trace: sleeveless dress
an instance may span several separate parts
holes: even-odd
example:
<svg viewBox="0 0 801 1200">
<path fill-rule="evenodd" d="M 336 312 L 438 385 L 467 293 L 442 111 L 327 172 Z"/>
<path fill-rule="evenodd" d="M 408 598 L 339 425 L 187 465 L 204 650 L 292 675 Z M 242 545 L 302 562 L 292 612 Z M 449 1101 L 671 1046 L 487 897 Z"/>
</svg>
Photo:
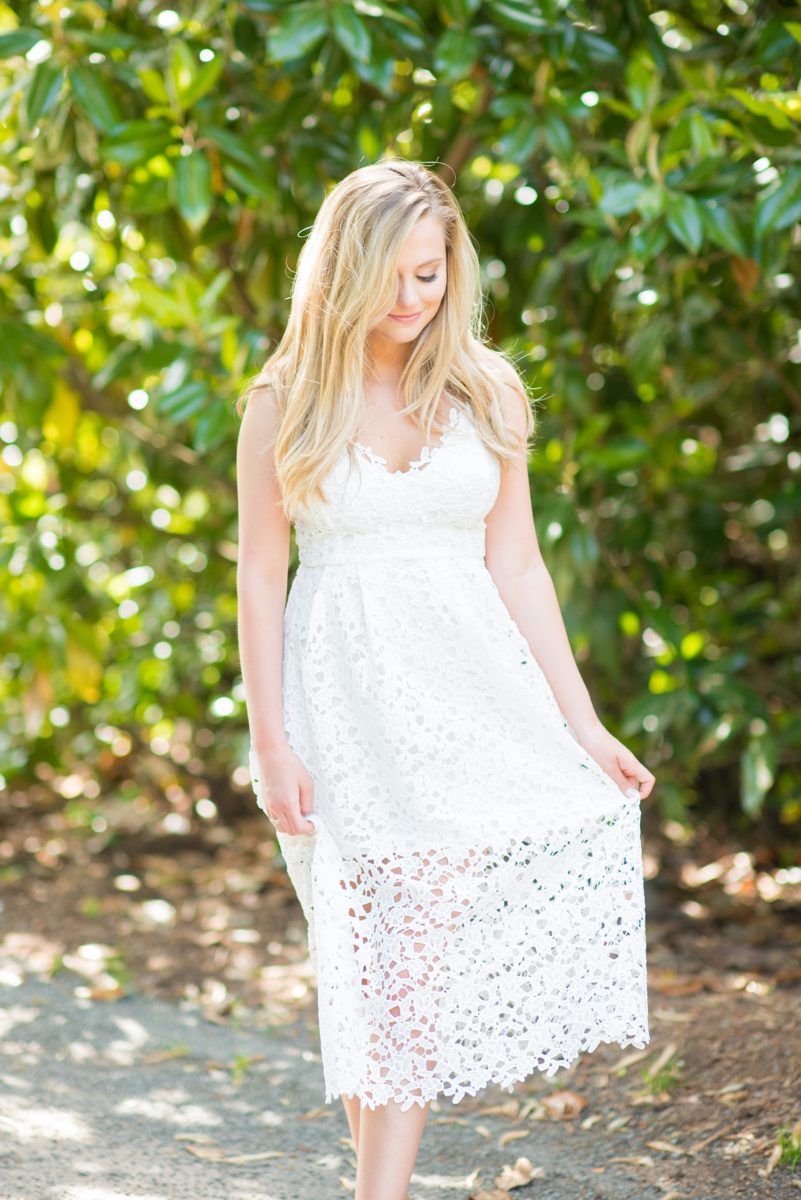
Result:
<svg viewBox="0 0 801 1200">
<path fill-rule="evenodd" d="M 578 743 L 521 631 L 505 605 L 485 562 L 485 520 L 498 494 L 501 467 L 484 445 L 467 407 L 452 405 L 444 435 L 404 471 L 389 471 L 384 458 L 357 442 L 344 453 L 324 483 L 326 498 L 293 514 L 300 561 L 284 608 L 284 733 L 314 781 L 313 834 L 276 836 L 306 920 L 310 961 L 315 979 L 326 1104 L 341 1095 L 357 1096 L 367 1108 L 395 1100 L 404 1110 L 443 1095 L 457 1101 L 492 1084 L 507 1090 L 537 1069 L 551 1075 L 603 1041 L 642 1048 L 649 1043 L 640 808 Z M 248 763 L 258 805 L 267 811 L 252 743 Z"/>
</svg>

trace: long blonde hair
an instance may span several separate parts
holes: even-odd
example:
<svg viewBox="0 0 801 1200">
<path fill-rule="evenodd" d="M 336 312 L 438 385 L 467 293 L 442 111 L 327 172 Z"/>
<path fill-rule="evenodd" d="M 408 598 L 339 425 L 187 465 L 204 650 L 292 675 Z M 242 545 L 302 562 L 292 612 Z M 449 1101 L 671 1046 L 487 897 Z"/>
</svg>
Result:
<svg viewBox="0 0 801 1200">
<path fill-rule="evenodd" d="M 397 292 L 395 269 L 403 243 L 420 217 L 430 214 L 442 221 L 446 245 L 446 289 L 438 311 L 413 344 L 400 381 L 401 411 L 413 417 L 429 439 L 442 395 L 469 406 L 478 431 L 488 449 L 503 463 L 519 445 L 500 408 L 503 385 L 483 337 L 484 312 L 479 260 L 460 208 L 447 183 L 421 163 L 389 157 L 350 172 L 326 195 L 300 253 L 291 291 L 290 314 L 281 340 L 257 374 L 246 383 L 235 407 L 240 417 L 246 402 L 257 402 L 259 389 L 272 388 L 280 416 L 273 446 L 274 467 L 284 510 L 288 518 L 313 497 L 324 499 L 323 481 L 355 436 L 363 409 L 364 368 L 370 361 L 368 334 L 393 308 Z M 527 442 L 534 429 L 534 416 L 527 401 Z M 510 358 L 495 349 L 516 370 Z"/>
</svg>

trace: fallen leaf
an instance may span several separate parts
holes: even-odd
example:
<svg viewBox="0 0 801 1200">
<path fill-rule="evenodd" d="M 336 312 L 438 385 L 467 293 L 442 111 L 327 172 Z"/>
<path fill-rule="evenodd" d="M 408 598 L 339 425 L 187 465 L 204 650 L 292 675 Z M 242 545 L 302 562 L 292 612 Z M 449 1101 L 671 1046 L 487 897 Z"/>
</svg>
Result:
<svg viewBox="0 0 801 1200">
<path fill-rule="evenodd" d="M 112 1001 L 117 1000 L 125 996 L 125 990 L 119 986 L 111 986 L 109 987 L 97 986 L 89 989 L 86 994 L 90 999 L 97 1000 Z"/>
<path fill-rule="evenodd" d="M 676 1010 L 661 1008 L 653 1009 L 654 1020 L 677 1023 L 693 1023 L 697 1018 L 696 1012 L 680 1012 Z"/>
<path fill-rule="evenodd" d="M 607 1070 L 612 1074 L 624 1071 L 647 1057 L 652 1051 L 648 1049 L 643 1049 L 625 1055 Z"/>
<path fill-rule="evenodd" d="M 631 1118 L 630 1115 L 621 1115 L 610 1120 L 607 1126 L 607 1131 L 612 1132 L 624 1127 L 628 1123 Z"/>
<path fill-rule="evenodd" d="M 525 1157 L 519 1157 L 513 1166 L 505 1163 L 500 1174 L 493 1180 L 503 1193 L 514 1188 L 524 1186 L 536 1178 L 541 1178 L 545 1175 L 543 1169 L 536 1167 Z"/>
<path fill-rule="evenodd" d="M 575 1118 L 586 1106 L 587 1102 L 586 1098 L 574 1092 L 568 1091 L 559 1091 L 552 1094 L 542 1099 L 542 1106 L 546 1113 L 551 1119 L 562 1120 Z"/>
<path fill-rule="evenodd" d="M 671 1042 L 666 1045 L 653 1063 L 649 1068 L 648 1075 L 655 1076 L 677 1052 L 677 1044 Z"/>
<path fill-rule="evenodd" d="M 186 1057 L 190 1051 L 185 1047 L 179 1047 L 174 1049 L 167 1049 L 159 1051 L 154 1051 L 140 1056 L 138 1062 L 150 1065 L 159 1063 L 180 1057 Z"/>
<path fill-rule="evenodd" d="M 637 1165 L 651 1168 L 655 1165 L 653 1159 L 649 1156 L 613 1156 L 606 1161 L 611 1162 L 618 1162 L 631 1165 Z"/>
<path fill-rule="evenodd" d="M 734 1127 L 729 1126 L 692 1145 L 687 1152 L 690 1155 L 695 1155 L 713 1141 L 722 1136 L 731 1132 Z"/>
<path fill-rule="evenodd" d="M 273 1158 L 285 1156 L 286 1152 L 280 1151 L 266 1151 L 227 1156 L 218 1161 L 231 1164 L 243 1164 L 261 1161 Z"/>
<path fill-rule="evenodd" d="M 534 1097 L 532 1097 L 525 1101 L 522 1105 L 519 1112 L 519 1119 L 523 1120 L 539 1110 L 540 1104 L 539 1100 Z M 539 1117 L 543 1114 L 539 1113 Z"/>
<path fill-rule="evenodd" d="M 742 1090 L 740 1091 L 730 1092 L 720 1097 L 720 1102 L 724 1104 L 732 1104 L 737 1103 L 751 1095 L 748 1090 Z"/>
<path fill-rule="evenodd" d="M 520 1103 L 516 1100 L 511 1100 L 505 1103 L 485 1107 L 478 1110 L 478 1115 L 484 1116 L 491 1115 L 507 1116 L 513 1118 L 519 1114 L 520 1110 Z"/>
<path fill-rule="evenodd" d="M 530 1131 L 526 1129 L 519 1129 L 517 1130 L 511 1130 L 501 1135 L 498 1139 L 498 1145 L 502 1147 L 506 1144 L 511 1141 L 530 1136 Z"/>
<path fill-rule="evenodd" d="M 645 1143 L 650 1148 L 657 1150 L 682 1156 L 687 1152 L 685 1150 L 665 1141 L 656 1140 Z"/>
<path fill-rule="evenodd" d="M 772 1150 L 763 1175 L 768 1178 L 781 1159 L 782 1155 L 782 1146 L 776 1143 Z"/>
<path fill-rule="evenodd" d="M 591 1129 L 595 1123 L 603 1120 L 603 1114 L 599 1113 L 595 1113 L 582 1120 L 580 1124 L 580 1128 L 585 1129 Z"/>
<path fill-rule="evenodd" d="M 185 1149 L 196 1157 L 207 1160 L 216 1161 L 222 1160 L 225 1156 L 225 1152 L 223 1148 L 219 1146 L 203 1145 L 186 1145 Z"/>
</svg>

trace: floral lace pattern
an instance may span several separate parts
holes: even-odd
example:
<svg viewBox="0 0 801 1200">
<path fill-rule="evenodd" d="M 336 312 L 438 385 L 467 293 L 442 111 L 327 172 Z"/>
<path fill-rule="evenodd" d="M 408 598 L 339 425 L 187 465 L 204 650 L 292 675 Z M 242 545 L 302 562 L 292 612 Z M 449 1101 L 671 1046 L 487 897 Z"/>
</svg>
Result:
<svg viewBox="0 0 801 1200">
<path fill-rule="evenodd" d="M 354 440 L 353 445 L 372 463 L 386 470 L 389 475 L 403 475 L 419 471 L 425 467 L 447 443 L 451 431 L 458 423 L 460 415 L 459 411 L 455 406 L 451 406 L 448 416 L 448 426 L 441 436 L 438 444 L 434 447 L 424 446 L 419 457 L 411 461 L 405 469 L 389 470 L 386 457 L 379 455 L 371 447 Z"/>
<path fill-rule="evenodd" d="M 399 473 L 363 446 L 345 452 L 326 481 L 326 499 L 294 515 L 300 560 L 285 610 L 283 698 L 286 736 L 314 780 L 314 834 L 276 836 L 307 921 L 309 951 L 316 979 L 326 1104 L 340 1095 L 355 1095 L 369 1108 L 394 1099 L 405 1109 L 443 1095 L 455 1102 L 493 1083 L 509 1089 L 537 1069 L 551 1075 L 603 1041 L 643 1048 L 649 1041 L 645 961 L 645 922 L 639 808 L 577 742 L 538 663 L 505 605 L 484 560 L 486 519 L 497 495 L 501 469 L 483 445 L 467 409 L 452 409 L 442 441 Z M 267 812 L 253 747 L 248 758 L 256 798 Z"/>
</svg>

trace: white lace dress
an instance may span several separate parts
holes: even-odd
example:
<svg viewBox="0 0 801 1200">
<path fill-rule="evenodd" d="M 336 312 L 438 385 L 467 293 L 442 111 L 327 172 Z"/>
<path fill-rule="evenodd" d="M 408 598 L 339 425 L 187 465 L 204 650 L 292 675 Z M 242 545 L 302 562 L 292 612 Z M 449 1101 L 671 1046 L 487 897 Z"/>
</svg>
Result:
<svg viewBox="0 0 801 1200">
<path fill-rule="evenodd" d="M 405 471 L 391 472 L 379 455 L 355 442 L 355 461 L 345 452 L 326 481 L 326 499 L 294 514 L 299 563 L 285 607 L 283 698 L 286 736 L 315 782 L 313 834 L 276 836 L 308 924 L 308 946 L 316 981 L 325 1099 L 354 1094 L 369 1108 L 395 1099 L 405 1109 L 442 1095 L 455 1102 L 493 1083 L 509 1090 L 536 1069 L 551 1075 L 603 1041 L 642 1047 L 649 1042 L 639 801 L 629 799 L 575 739 L 530 648 L 506 607 L 484 560 L 486 517 L 499 491 L 500 467 L 481 441 L 468 410 L 452 406 L 444 436 Z M 248 760 L 258 804 L 266 811 L 252 744 Z"/>
</svg>

